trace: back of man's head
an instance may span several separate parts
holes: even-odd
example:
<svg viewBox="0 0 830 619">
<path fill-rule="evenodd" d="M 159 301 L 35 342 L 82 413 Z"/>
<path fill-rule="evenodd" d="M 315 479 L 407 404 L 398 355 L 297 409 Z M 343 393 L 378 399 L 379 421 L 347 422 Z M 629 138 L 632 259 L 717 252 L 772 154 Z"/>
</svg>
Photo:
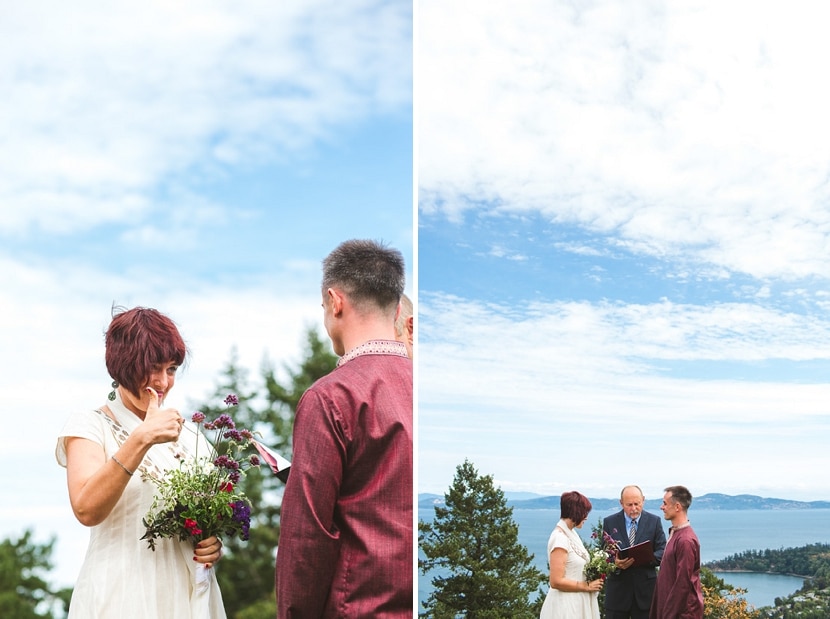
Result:
<svg viewBox="0 0 830 619">
<path fill-rule="evenodd" d="M 323 272 L 322 287 L 323 293 L 330 288 L 337 289 L 348 296 L 353 306 L 364 309 L 379 309 L 385 311 L 395 311 L 403 293 L 405 284 L 405 263 L 401 253 L 378 242 L 370 240 L 350 240 L 342 243 L 323 260 Z"/>
</svg>

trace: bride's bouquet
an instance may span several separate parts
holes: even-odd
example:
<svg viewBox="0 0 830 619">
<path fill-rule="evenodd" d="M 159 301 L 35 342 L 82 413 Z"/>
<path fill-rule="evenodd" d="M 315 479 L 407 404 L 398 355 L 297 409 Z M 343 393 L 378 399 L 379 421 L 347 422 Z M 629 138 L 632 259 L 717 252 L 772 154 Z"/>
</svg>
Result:
<svg viewBox="0 0 830 619">
<path fill-rule="evenodd" d="M 590 582 L 597 579 L 605 580 L 608 574 L 618 571 L 614 560 L 619 549 L 619 542 L 603 530 L 601 521 L 594 527 L 592 527 L 592 542 L 588 550 L 590 558 L 585 567 L 585 572 L 586 580 Z"/>
<path fill-rule="evenodd" d="M 150 549 L 155 550 L 156 538 L 175 538 L 197 542 L 212 536 L 223 538 L 239 537 L 246 541 L 249 536 L 251 504 L 238 485 L 247 468 L 260 466 L 258 455 L 251 455 L 243 459 L 243 452 L 253 444 L 253 434 L 248 430 L 237 428 L 232 418 L 226 413 L 209 422 L 202 412 L 194 412 L 191 419 L 197 428 L 197 448 L 193 460 L 181 458 L 179 468 L 166 471 L 160 478 L 148 477 L 157 487 L 157 492 L 150 509 L 142 521 L 147 531 L 141 539 L 147 540 Z M 216 431 L 214 444 L 207 441 L 209 453 L 199 454 L 198 448 L 203 430 Z M 229 407 L 238 405 L 238 397 L 230 393 L 223 402 Z M 220 442 L 226 446 L 223 454 L 219 454 L 216 447 Z"/>
</svg>

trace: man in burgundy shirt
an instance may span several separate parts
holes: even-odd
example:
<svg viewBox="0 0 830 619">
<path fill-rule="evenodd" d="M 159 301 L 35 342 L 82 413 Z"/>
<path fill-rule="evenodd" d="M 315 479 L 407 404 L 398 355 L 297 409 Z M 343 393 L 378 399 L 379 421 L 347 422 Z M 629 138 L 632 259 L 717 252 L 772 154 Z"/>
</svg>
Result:
<svg viewBox="0 0 830 619">
<path fill-rule="evenodd" d="M 412 364 L 404 344 L 395 340 L 395 322 L 404 285 L 404 260 L 399 252 L 372 241 L 353 240 L 342 243 L 323 262 L 322 292 L 325 328 L 340 359 L 336 369 L 306 390 L 297 407 L 293 436 L 292 464 L 282 503 L 280 538 L 276 566 L 278 618 L 409 618 L 413 616 L 413 519 Z"/>
<path fill-rule="evenodd" d="M 688 489 L 682 486 L 672 486 L 666 489 L 661 507 L 665 519 L 671 521 L 672 525 L 669 529 L 669 539 L 664 552 L 659 570 L 650 613 L 650 619 L 703 619 L 703 597 L 700 579 L 700 543 L 688 520 L 687 511 L 692 501 L 692 496 Z"/>
</svg>

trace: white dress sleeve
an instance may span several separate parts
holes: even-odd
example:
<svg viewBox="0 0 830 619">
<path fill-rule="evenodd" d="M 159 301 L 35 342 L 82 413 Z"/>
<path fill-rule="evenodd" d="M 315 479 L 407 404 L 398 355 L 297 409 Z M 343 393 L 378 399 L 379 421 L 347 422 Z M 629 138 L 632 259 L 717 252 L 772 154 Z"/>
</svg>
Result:
<svg viewBox="0 0 830 619">
<path fill-rule="evenodd" d="M 78 411 L 71 415 L 58 436 L 55 454 L 57 462 L 62 467 L 66 467 L 66 453 L 65 438 L 76 437 L 90 440 L 104 447 L 106 443 L 106 433 L 110 432 L 105 421 L 100 413 L 94 410 Z"/>
<path fill-rule="evenodd" d="M 566 534 L 557 526 L 554 529 L 548 541 L 548 557 L 555 548 L 561 548 L 567 550 L 570 548 L 570 542 Z"/>
</svg>

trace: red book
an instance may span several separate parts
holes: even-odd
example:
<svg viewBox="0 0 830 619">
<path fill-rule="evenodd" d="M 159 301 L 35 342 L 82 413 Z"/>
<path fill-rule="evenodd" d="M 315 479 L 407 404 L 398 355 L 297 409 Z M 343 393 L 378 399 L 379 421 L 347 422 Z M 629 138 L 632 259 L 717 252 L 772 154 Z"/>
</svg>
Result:
<svg viewBox="0 0 830 619">
<path fill-rule="evenodd" d="M 253 443 L 260 455 L 269 465 L 273 472 L 281 481 L 286 482 L 289 475 L 291 463 L 287 460 L 269 448 L 254 440 Z"/>
<path fill-rule="evenodd" d="M 634 558 L 634 563 L 631 567 L 648 566 L 653 564 L 657 561 L 653 551 L 653 545 L 651 539 L 629 547 L 618 550 L 618 555 L 621 559 Z"/>
</svg>

